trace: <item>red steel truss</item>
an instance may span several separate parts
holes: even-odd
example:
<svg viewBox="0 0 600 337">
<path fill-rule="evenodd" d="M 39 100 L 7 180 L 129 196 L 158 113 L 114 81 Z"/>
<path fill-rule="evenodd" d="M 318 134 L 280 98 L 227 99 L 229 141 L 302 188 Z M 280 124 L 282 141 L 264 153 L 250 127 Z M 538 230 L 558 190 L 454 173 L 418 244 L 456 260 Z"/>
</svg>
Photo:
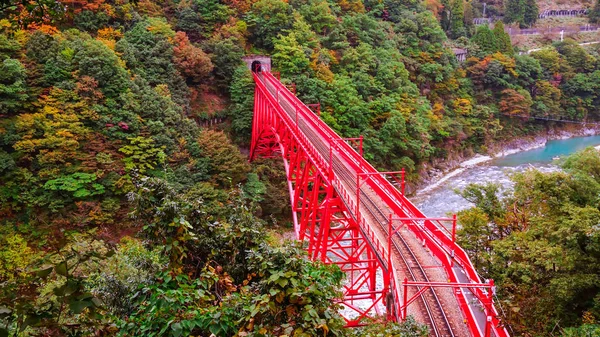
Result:
<svg viewBox="0 0 600 337">
<path fill-rule="evenodd" d="M 286 172 L 296 238 L 307 242 L 307 250 L 311 259 L 339 265 L 348 275 L 340 302 L 354 313 L 345 316 L 348 327 L 361 325 L 364 318 L 385 310 L 386 318 L 396 321 L 404 318 L 408 300 L 400 301 L 408 286 L 439 287 L 446 284 L 401 281 L 391 258 L 391 238 L 398 231 L 398 222 L 414 233 L 428 250 L 439 260 L 448 276 L 448 286 L 458 289 L 454 293 L 472 336 L 490 336 L 503 337 L 509 335 L 499 318 L 489 291 L 483 289 L 492 287 L 494 283 L 482 283 L 467 255 L 455 242 L 455 219 L 434 219 L 425 217 L 404 195 L 404 171 L 397 173 L 384 173 L 376 171 L 362 156 L 362 138 L 342 139 L 319 118 L 320 105 L 314 113 L 269 72 L 254 73 L 255 86 L 254 111 L 250 160 L 260 157 L 282 157 Z M 391 210 L 387 232 L 375 226 L 361 211 L 361 186 L 368 188 Z M 454 225 L 451 233 L 439 222 L 452 220 Z M 339 164 L 353 173 L 350 179 L 343 177 Z M 400 176 L 396 187 L 386 177 Z M 473 305 L 473 298 L 480 302 Z M 351 145 L 358 147 L 357 152 Z"/>
<path fill-rule="evenodd" d="M 278 104 L 275 97 L 268 91 L 262 81 L 257 80 L 253 126 L 253 140 L 251 144 L 251 158 L 282 156 L 287 175 L 294 220 L 294 226 L 297 239 L 308 241 L 308 253 L 312 259 L 339 265 L 348 275 L 348 281 L 343 290 L 344 296 L 342 304 L 356 313 L 346 319 L 348 327 L 359 325 L 362 319 L 373 311 L 378 313 L 379 307 L 383 305 L 389 289 L 376 289 L 376 274 L 388 275 L 387 269 L 381 263 L 382 256 L 377 255 L 372 242 L 368 241 L 362 234 L 355 220 L 347 211 L 347 205 L 333 187 L 331 166 L 298 130 L 296 120 L 291 118 Z M 368 308 L 362 308 L 355 305 L 358 300 L 368 300 Z M 347 201 L 349 196 L 345 195 Z"/>
</svg>

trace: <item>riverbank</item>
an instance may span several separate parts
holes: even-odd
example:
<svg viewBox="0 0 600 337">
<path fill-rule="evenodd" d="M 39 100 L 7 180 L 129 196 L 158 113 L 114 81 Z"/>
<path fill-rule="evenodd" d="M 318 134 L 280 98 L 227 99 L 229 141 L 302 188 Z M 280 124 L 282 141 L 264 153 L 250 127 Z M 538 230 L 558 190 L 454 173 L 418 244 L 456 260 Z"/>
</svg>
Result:
<svg viewBox="0 0 600 337">
<path fill-rule="evenodd" d="M 488 146 L 488 154 L 476 154 L 467 158 L 456 157 L 451 159 L 432 164 L 430 169 L 423 176 L 428 177 L 423 182 L 418 185 L 413 195 L 417 196 L 421 194 L 430 192 L 441 185 L 449 179 L 458 175 L 468 169 L 490 161 L 496 158 L 502 157 L 517 153 L 544 147 L 549 140 L 560 140 L 578 137 L 592 136 L 600 134 L 600 127 L 578 127 L 573 125 L 569 125 L 564 127 L 547 129 L 545 132 L 527 137 L 516 138 L 512 141 Z"/>
</svg>

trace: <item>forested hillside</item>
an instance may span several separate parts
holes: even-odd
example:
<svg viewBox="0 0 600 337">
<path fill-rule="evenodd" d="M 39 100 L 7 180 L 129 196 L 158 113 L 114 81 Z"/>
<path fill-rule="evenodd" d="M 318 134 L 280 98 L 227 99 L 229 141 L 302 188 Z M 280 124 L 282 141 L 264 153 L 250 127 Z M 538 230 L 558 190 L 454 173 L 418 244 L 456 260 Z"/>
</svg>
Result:
<svg viewBox="0 0 600 337">
<path fill-rule="evenodd" d="M 268 229 L 288 223 L 290 208 L 286 193 L 285 174 L 278 161 L 260 161 L 250 164 L 239 149 L 248 147 L 252 120 L 253 82 L 240 57 L 247 54 L 269 54 L 285 83 L 295 83 L 300 98 L 307 103 L 322 103 L 322 118 L 343 136 L 365 136 L 365 156 L 376 165 L 387 170 L 407 169 L 414 182 L 430 161 L 461 153 L 485 152 L 490 145 L 541 128 L 526 118 L 532 116 L 595 121 L 600 115 L 600 64 L 597 50 L 586 51 L 569 40 L 528 56 L 516 56 L 501 26 L 474 28 L 468 18 L 481 4 L 466 7 L 462 2 L 326 0 L 175 0 L 0 1 L 0 23 L 0 335 L 54 335 L 185 336 L 189 335 L 246 336 L 281 335 L 373 335 L 378 328 L 408 335 L 424 333 L 413 321 L 401 326 L 370 326 L 371 331 L 345 331 L 332 299 L 338 296 L 342 277 L 338 268 L 305 261 L 300 247 L 281 246 Z M 217 116 L 226 120 L 217 128 L 200 128 L 199 123 Z M 451 48 L 466 48 L 470 59 L 460 65 Z"/>
</svg>

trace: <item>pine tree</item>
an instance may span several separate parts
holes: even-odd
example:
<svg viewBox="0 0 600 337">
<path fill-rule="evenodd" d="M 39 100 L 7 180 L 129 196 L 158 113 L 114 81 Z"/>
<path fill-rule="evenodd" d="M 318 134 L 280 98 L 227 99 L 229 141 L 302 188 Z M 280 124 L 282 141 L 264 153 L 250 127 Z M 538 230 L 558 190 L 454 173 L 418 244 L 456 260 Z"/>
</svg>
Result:
<svg viewBox="0 0 600 337">
<path fill-rule="evenodd" d="M 483 25 L 478 27 L 476 33 L 471 40 L 473 42 L 478 45 L 485 54 L 491 54 L 499 50 L 498 49 L 497 40 L 494 34 L 487 25 Z"/>
<path fill-rule="evenodd" d="M 506 0 L 505 5 L 504 22 L 508 24 L 516 22 L 519 23 L 524 23 L 524 15 L 525 7 L 524 9 L 525 2 L 522 0 Z"/>
<path fill-rule="evenodd" d="M 523 22 L 526 26 L 530 27 L 537 21 L 539 13 L 539 9 L 536 0 L 524 0 L 523 15 Z"/>
<path fill-rule="evenodd" d="M 439 13 L 440 19 L 439 17 L 441 28 L 446 32 L 450 32 L 451 28 L 451 12 L 450 8 L 451 8 L 449 0 L 441 0 L 442 9 L 441 9 Z"/>
<path fill-rule="evenodd" d="M 466 31 L 464 25 L 464 9 L 463 0 L 454 0 L 451 4 L 451 32 L 452 38 L 456 39 L 457 38 L 466 35 Z"/>
<path fill-rule="evenodd" d="M 513 55 L 514 52 L 510 38 L 510 36 L 505 32 L 504 28 L 504 24 L 500 21 L 495 23 L 493 31 L 496 46 L 496 50 L 508 55 Z"/>
<path fill-rule="evenodd" d="M 600 21 L 600 0 L 597 0 L 595 5 L 594 8 L 590 11 L 589 15 L 589 19 L 591 23 L 599 23 Z"/>
</svg>

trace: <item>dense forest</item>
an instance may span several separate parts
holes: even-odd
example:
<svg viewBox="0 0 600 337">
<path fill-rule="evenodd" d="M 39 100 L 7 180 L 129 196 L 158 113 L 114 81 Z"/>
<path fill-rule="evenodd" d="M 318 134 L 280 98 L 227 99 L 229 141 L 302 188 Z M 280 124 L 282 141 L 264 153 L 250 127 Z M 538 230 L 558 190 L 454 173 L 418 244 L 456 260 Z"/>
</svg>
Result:
<svg viewBox="0 0 600 337">
<path fill-rule="evenodd" d="M 543 128 L 529 117 L 596 121 L 600 115 L 600 57 L 597 49 L 586 49 L 569 40 L 521 57 L 514 51 L 502 25 L 474 27 L 471 18 L 481 13 L 482 3 L 457 1 L 369 0 L 176 0 L 1 1 L 0 25 L 0 336 L 97 335 L 142 336 L 234 335 L 243 336 L 358 336 L 427 334 L 416 322 L 346 330 L 334 304 L 344 277 L 337 268 L 305 260 L 300 245 L 282 243 L 277 232 L 288 224 L 290 212 L 283 167 L 278 161 L 261 160 L 250 164 L 242 153 L 249 143 L 254 88 L 250 74 L 240 58 L 247 54 L 269 54 L 285 83 L 296 85 L 298 95 L 305 103 L 321 103 L 323 120 L 345 137 L 365 135 L 365 156 L 376 165 L 387 170 L 408 169 L 410 179 L 415 181 L 430 161 L 459 153 L 486 152 L 491 145 Z M 503 267 L 506 258 L 540 259 L 542 255 L 521 257 L 503 246 L 527 233 L 538 238 L 553 234 L 543 224 L 536 235 L 518 222 L 516 227 L 487 235 L 483 246 L 471 249 L 482 271 L 499 280 L 509 307 L 516 308 L 507 318 L 519 332 L 552 331 L 555 317 L 563 328 L 598 321 L 597 303 L 577 298 L 598 281 L 591 277 L 581 282 L 577 274 L 593 275 L 595 264 L 574 255 L 539 280 L 508 274 L 524 272 Z M 531 173 L 530 179 L 564 179 L 574 193 L 561 195 L 573 208 L 552 208 L 558 233 L 567 224 L 577 224 L 577 233 L 592 233 L 598 195 L 578 158 L 568 166 L 576 172 L 548 178 Z M 474 211 L 478 223 L 463 219 L 465 239 L 482 220 L 508 227 L 510 200 L 524 200 L 531 191 L 525 186 L 511 199 L 496 199 L 493 210 Z M 539 301 L 522 303 L 535 284 L 569 284 L 577 278 L 579 288 L 555 288 L 566 293 L 558 303 L 549 298 L 554 288 L 540 289 Z M 451 48 L 464 48 L 470 56 L 464 64 L 458 62 Z M 213 127 L 200 127 L 216 117 L 226 122 Z M 591 227 L 581 226 L 575 216 L 585 217 Z M 533 239 L 522 244 L 543 245 Z"/>
</svg>

